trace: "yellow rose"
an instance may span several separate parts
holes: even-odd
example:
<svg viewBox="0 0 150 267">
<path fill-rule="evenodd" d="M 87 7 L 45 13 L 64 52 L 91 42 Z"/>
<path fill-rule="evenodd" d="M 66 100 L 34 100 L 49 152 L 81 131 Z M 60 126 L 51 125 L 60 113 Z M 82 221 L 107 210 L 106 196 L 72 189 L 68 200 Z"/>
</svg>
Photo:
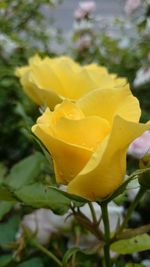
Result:
<svg viewBox="0 0 150 267">
<path fill-rule="evenodd" d="M 140 109 L 138 101 L 131 93 L 128 85 L 123 87 L 95 90 L 86 95 L 75 103 L 65 99 L 61 104 L 58 104 L 52 113 L 48 107 L 42 116 L 38 118 L 37 123 L 32 128 L 33 133 L 40 139 L 51 154 L 53 159 L 57 183 L 68 184 L 68 192 L 85 198 L 92 201 L 105 197 L 113 192 L 123 181 L 126 169 L 126 152 L 129 145 L 132 141 L 150 127 L 150 123 L 144 124 L 138 123 L 140 115 Z"/>
<path fill-rule="evenodd" d="M 127 80 L 118 78 L 113 74 L 109 74 L 106 68 L 93 64 L 87 65 L 82 67 L 70 58 L 65 56 L 53 58 L 46 57 L 42 59 L 37 55 L 29 60 L 29 66 L 21 67 L 16 69 L 16 74 L 20 79 L 22 85 L 25 91 L 30 98 L 39 105 L 43 105 L 48 106 L 53 109 L 55 105 L 61 102 L 65 99 L 69 99 L 73 101 L 78 99 L 82 96 L 91 91 L 95 89 L 113 88 L 121 84 L 125 84 Z"/>
</svg>

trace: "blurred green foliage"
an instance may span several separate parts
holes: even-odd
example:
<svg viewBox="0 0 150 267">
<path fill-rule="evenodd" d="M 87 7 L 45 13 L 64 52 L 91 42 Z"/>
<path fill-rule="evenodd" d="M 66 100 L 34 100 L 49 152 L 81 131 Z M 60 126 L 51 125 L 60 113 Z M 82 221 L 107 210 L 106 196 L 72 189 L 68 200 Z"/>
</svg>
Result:
<svg viewBox="0 0 150 267">
<path fill-rule="evenodd" d="M 43 5 L 53 6 L 55 1 L 47 0 L 38 0 L 34 1 L 30 0 L 24 1 L 6 0 L 0 2 L 0 126 L 1 130 L 0 147 L 0 161 L 4 162 L 9 167 L 26 155 L 32 153 L 32 145 L 30 141 L 28 133 L 23 129 L 32 124 L 32 118 L 36 119 L 39 114 L 38 108 L 25 96 L 17 79 L 14 74 L 15 68 L 22 65 L 27 64 L 27 61 L 30 56 L 36 53 L 48 53 L 53 56 L 53 52 L 49 48 L 51 38 L 50 34 L 45 30 L 48 28 L 47 23 L 52 24 L 50 17 L 45 22 L 45 17 L 42 11 Z"/>
<path fill-rule="evenodd" d="M 60 53 L 54 52 L 50 45 L 53 38 L 49 29 L 54 26 L 51 18 L 45 19 L 45 15 L 42 11 L 43 5 L 52 7 L 56 4 L 54 0 L 28 0 L 24 1 L 18 0 L 4 0 L 0 2 L 0 126 L 1 130 L 0 147 L 0 180 L 4 180 L 9 177 L 12 183 L 19 186 L 26 179 L 31 181 L 35 178 L 47 186 L 47 182 L 45 178 L 45 168 L 41 167 L 37 154 L 30 156 L 35 148 L 29 129 L 40 113 L 38 108 L 24 93 L 18 80 L 14 74 L 15 68 L 26 64 L 29 57 L 37 53 L 44 55 L 54 56 Z M 87 22 L 92 24 L 90 30 L 86 28 L 86 21 L 84 21 L 85 29 L 81 29 L 79 20 L 72 30 L 72 36 L 69 45 L 65 44 L 64 52 L 71 55 L 74 59 L 83 64 L 94 62 L 105 66 L 112 72 L 128 78 L 134 95 L 136 95 L 140 101 L 142 110 L 142 120 L 145 121 L 149 119 L 150 115 L 150 80 L 137 86 L 134 83 L 137 73 L 140 68 L 146 69 L 150 68 L 149 50 L 150 36 L 150 28 L 149 24 L 150 14 L 150 7 L 145 5 L 140 16 L 138 12 L 129 18 L 119 19 L 118 18 L 113 21 L 113 26 L 108 23 L 95 28 L 96 21 L 92 18 L 87 17 Z M 14 200 L 8 193 L 5 187 L 1 187 L 1 193 L 9 197 L 10 202 L 1 201 L 0 218 L 2 222 L 0 226 L 0 267 L 31 266 L 39 267 L 48 266 L 56 266 L 53 261 L 50 262 L 48 257 L 36 250 L 27 242 L 21 239 L 15 240 L 21 218 L 26 213 L 33 210 L 27 207 L 23 207 L 18 209 L 14 208 Z M 51 241 L 48 248 L 61 259 L 68 248 L 69 238 L 59 233 L 52 236 Z M 25 184 L 24 189 L 24 196 L 27 204 L 34 199 L 36 203 L 43 200 L 43 192 L 36 186 Z M 76 257 L 79 266 L 91 267 L 96 266 L 98 259 L 98 255 L 97 251 L 87 257 L 80 250 Z M 68 203 L 63 196 L 59 196 L 57 192 L 53 192 L 58 203 L 51 202 L 51 198 L 46 198 L 45 203 L 46 207 L 52 205 L 55 212 L 62 208 L 68 210 Z M 142 205 L 139 210 L 140 224 L 149 222 L 146 216 L 149 213 L 149 201 L 143 201 Z M 80 48 L 78 42 L 84 34 L 92 37 L 88 47 L 80 44 Z M 129 169 L 132 171 L 138 167 L 138 161 L 134 159 L 129 159 Z M 127 257 L 122 257 L 122 261 L 116 262 L 116 266 L 124 267 Z M 53 28 L 55 32 L 56 44 L 61 38 L 58 30 Z M 17 162 L 20 162 L 18 166 L 20 171 L 13 165 Z M 47 172 L 47 178 L 51 177 L 51 172 Z M 28 157 L 24 162 L 20 160 L 25 157 Z M 129 257 L 130 261 L 139 261 Z M 31 167 L 26 171 L 30 161 Z M 30 191 L 25 189 L 30 185 Z M 139 262 L 145 257 L 141 256 Z M 103 262 L 99 261 L 100 267 Z M 61 210 L 63 214 L 66 210 Z M 41 198 L 39 200 L 39 191 Z M 34 162 L 37 155 L 37 160 Z"/>
<path fill-rule="evenodd" d="M 70 46 L 70 52 L 76 60 L 85 64 L 87 63 L 96 62 L 107 67 L 110 72 L 116 73 L 120 76 L 127 77 L 134 95 L 138 97 L 142 110 L 142 121 L 148 120 L 150 116 L 150 92 L 149 88 L 150 84 L 150 79 L 145 78 L 146 74 L 146 71 L 150 69 L 150 49 L 149 45 L 150 41 L 150 6 L 149 1 L 142 1 L 138 10 L 136 10 L 129 16 L 120 17 L 112 19 L 94 17 L 91 13 L 91 16 L 86 16 L 81 19 L 76 19 L 72 33 L 72 42 Z M 135 85 L 136 76 L 139 69 L 143 71 L 140 78 L 138 85 Z"/>
</svg>

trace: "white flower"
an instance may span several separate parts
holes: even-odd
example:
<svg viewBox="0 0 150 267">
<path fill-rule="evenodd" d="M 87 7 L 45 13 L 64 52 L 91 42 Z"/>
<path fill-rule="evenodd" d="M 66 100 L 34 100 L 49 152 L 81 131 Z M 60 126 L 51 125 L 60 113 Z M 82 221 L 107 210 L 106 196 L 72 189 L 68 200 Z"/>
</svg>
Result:
<svg viewBox="0 0 150 267">
<path fill-rule="evenodd" d="M 149 267 L 150 267 L 150 260 L 148 259 L 143 260 L 141 263 L 144 265 L 142 266 Z"/>
<path fill-rule="evenodd" d="M 21 227 L 17 235 L 18 239 L 22 233 L 24 227 L 28 228 L 33 234 L 35 234 L 37 239 L 41 244 L 46 245 L 50 240 L 52 233 L 59 231 L 57 230 L 62 230 L 70 228 L 71 230 L 71 224 L 73 220 L 73 216 L 67 218 L 70 213 L 70 212 L 64 215 L 55 215 L 52 211 L 45 209 L 39 209 L 37 210 L 24 216 L 21 223 Z M 108 208 L 109 212 L 110 225 L 111 231 L 115 230 L 118 224 L 118 220 L 120 223 L 122 220 L 122 216 L 123 208 L 118 206 L 113 203 L 110 203 Z M 87 239 L 89 243 L 89 244 L 96 240 L 96 239 L 93 235 L 89 234 L 86 236 L 84 235 L 81 239 L 81 246 L 86 247 L 87 245 Z M 82 212 L 92 221 L 91 212 L 87 203 L 81 209 Z M 101 211 L 100 208 L 98 204 L 94 203 L 94 207 L 97 218 L 98 220 L 101 215 Z M 104 229 L 102 221 L 100 225 L 100 226 L 102 230 Z"/>
<path fill-rule="evenodd" d="M 87 1 L 85 2 L 80 2 L 79 4 L 79 8 L 82 10 L 86 13 L 91 13 L 95 11 L 96 9 L 96 5 L 94 1 Z"/>
<path fill-rule="evenodd" d="M 16 49 L 18 47 L 16 43 L 10 39 L 7 35 L 3 34 L 0 34 L 0 45 L 2 48 L 3 52 L 5 56 L 8 56 L 13 53 L 14 49 Z"/>
<path fill-rule="evenodd" d="M 108 206 L 108 211 L 109 215 L 110 227 L 111 232 L 115 231 L 116 228 L 118 224 L 118 220 L 120 223 L 122 220 L 123 207 L 117 205 L 113 202 L 110 202 Z M 85 204 L 81 209 L 81 210 L 88 218 L 92 220 L 91 213 L 88 204 Z M 98 219 L 101 215 L 101 211 L 100 207 L 97 203 L 93 203 L 93 205 L 97 218 Z M 103 223 L 101 220 L 100 228 L 104 231 L 104 228 Z"/>
<path fill-rule="evenodd" d="M 141 68 L 137 71 L 135 79 L 133 83 L 134 86 L 137 87 L 147 83 L 150 82 L 150 68 L 146 69 L 142 67 L 143 68 Z"/>
<path fill-rule="evenodd" d="M 28 228 L 31 232 L 36 234 L 36 237 L 39 242 L 44 245 L 46 245 L 49 241 L 52 233 L 58 231 L 58 229 L 59 229 L 65 226 L 66 228 L 68 221 L 68 219 L 66 223 L 65 220 L 66 216 L 62 216 L 56 215 L 51 211 L 47 209 L 39 209 L 37 210 L 24 216 L 22 221 L 21 224 L 24 227 Z M 20 230 L 22 233 L 22 228 Z"/>
</svg>

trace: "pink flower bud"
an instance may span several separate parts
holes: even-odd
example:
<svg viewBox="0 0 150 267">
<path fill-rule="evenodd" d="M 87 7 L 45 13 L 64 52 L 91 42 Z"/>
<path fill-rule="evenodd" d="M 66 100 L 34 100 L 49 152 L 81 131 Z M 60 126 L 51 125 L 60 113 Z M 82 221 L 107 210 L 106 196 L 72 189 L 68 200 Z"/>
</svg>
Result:
<svg viewBox="0 0 150 267">
<path fill-rule="evenodd" d="M 79 5 L 78 9 L 76 9 L 74 13 L 74 17 L 76 20 L 80 20 L 84 18 L 86 15 L 91 13 L 95 11 L 96 9 L 96 5 L 94 1 L 88 1 L 84 2 L 80 2 Z"/>
<path fill-rule="evenodd" d="M 142 158 L 145 154 L 150 154 L 150 131 L 147 131 L 145 132 L 139 137 L 133 141 L 130 145 L 128 149 L 128 154 L 133 156 L 134 157 L 138 159 Z"/>
<path fill-rule="evenodd" d="M 94 1 L 87 1 L 85 2 L 80 2 L 79 5 L 80 9 L 82 10 L 86 13 L 91 13 L 95 11 L 96 9 L 96 5 Z"/>
<path fill-rule="evenodd" d="M 76 20 L 80 20 L 84 18 L 85 14 L 85 12 L 81 9 L 77 9 L 76 11 L 75 9 L 74 16 L 74 17 Z"/>
<path fill-rule="evenodd" d="M 131 15 L 133 11 L 135 11 L 141 4 L 141 0 L 127 0 L 125 6 L 125 8 L 124 9 L 127 15 Z"/>
</svg>

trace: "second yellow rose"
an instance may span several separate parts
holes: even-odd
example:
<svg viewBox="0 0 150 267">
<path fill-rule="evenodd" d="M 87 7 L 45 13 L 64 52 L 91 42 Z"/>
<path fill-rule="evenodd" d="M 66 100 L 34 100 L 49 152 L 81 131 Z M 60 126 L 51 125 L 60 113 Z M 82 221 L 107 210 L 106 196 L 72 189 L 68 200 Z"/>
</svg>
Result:
<svg viewBox="0 0 150 267">
<path fill-rule="evenodd" d="M 101 67 L 95 64 L 81 66 L 70 58 L 65 56 L 58 57 L 54 58 L 46 57 L 43 59 L 37 55 L 33 56 L 35 57 L 30 58 L 28 66 L 21 67 L 16 69 L 16 74 L 19 78 L 25 92 L 33 101 L 39 105 L 47 106 L 54 110 L 55 105 L 61 102 L 65 99 L 68 99 L 72 101 L 76 101 L 77 100 L 84 95 L 96 89 L 113 88 L 126 83 L 126 80 L 118 78 L 116 75 L 108 73 L 107 69 L 105 67 Z"/>
</svg>

